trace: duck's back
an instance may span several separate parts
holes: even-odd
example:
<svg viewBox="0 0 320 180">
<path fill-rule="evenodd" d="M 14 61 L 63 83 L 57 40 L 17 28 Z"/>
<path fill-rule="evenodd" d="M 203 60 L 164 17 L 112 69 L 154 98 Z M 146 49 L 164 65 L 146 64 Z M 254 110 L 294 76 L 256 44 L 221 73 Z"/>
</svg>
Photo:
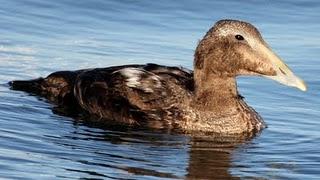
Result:
<svg viewBox="0 0 320 180">
<path fill-rule="evenodd" d="M 161 66 L 154 64 L 148 64 L 146 65 L 132 65 L 93 69 L 81 72 L 76 78 L 74 88 L 74 95 L 81 107 L 90 113 L 101 117 L 105 120 L 112 120 L 118 122 L 141 125 L 146 124 L 154 126 L 165 126 L 166 123 L 171 125 L 170 119 L 174 118 L 174 109 L 185 103 L 190 99 L 193 88 L 193 76 L 192 72 L 182 68 L 174 67 Z"/>
<path fill-rule="evenodd" d="M 147 64 L 145 65 L 134 65 L 116 66 L 104 68 L 88 69 L 73 71 L 59 71 L 51 74 L 45 78 L 23 81 L 14 81 L 10 82 L 12 89 L 25 91 L 44 96 L 54 102 L 60 105 L 83 110 L 89 114 L 97 116 L 93 119 L 100 119 L 107 122 L 111 121 L 131 124 L 155 126 L 167 126 L 177 115 L 180 110 L 181 105 L 188 103 L 193 92 L 194 81 L 193 80 L 193 72 L 184 68 L 176 67 L 162 66 L 154 64 Z"/>
</svg>

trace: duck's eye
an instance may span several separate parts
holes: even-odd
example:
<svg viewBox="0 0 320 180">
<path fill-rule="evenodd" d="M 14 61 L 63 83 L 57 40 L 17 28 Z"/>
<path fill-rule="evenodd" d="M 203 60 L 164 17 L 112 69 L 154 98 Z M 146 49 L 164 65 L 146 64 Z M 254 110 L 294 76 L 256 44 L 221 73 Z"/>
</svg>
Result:
<svg viewBox="0 0 320 180">
<path fill-rule="evenodd" d="M 245 39 L 244 38 L 244 37 L 240 35 L 236 35 L 235 38 L 240 41 Z"/>
</svg>

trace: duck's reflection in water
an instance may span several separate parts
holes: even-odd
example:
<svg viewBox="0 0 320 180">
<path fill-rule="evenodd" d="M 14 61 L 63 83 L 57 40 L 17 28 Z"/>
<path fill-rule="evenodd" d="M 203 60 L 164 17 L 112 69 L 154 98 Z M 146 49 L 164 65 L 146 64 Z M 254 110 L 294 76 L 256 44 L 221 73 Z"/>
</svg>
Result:
<svg viewBox="0 0 320 180">
<path fill-rule="evenodd" d="M 86 174 L 92 176 L 92 173 L 99 177 L 120 178 L 141 178 L 145 177 L 179 179 L 238 179 L 229 172 L 232 165 L 232 157 L 235 149 L 252 139 L 251 135 L 232 137 L 219 137 L 211 135 L 188 135 L 178 134 L 174 132 L 167 132 L 164 130 L 159 131 L 147 129 L 139 129 L 121 126 L 105 126 L 101 128 L 100 123 L 96 124 L 91 121 L 82 121 L 76 120 L 72 122 L 77 126 L 76 131 L 70 132 L 72 139 L 82 138 L 87 144 L 86 150 L 89 155 L 95 157 L 90 160 L 83 160 L 79 159 L 76 161 L 92 167 Z M 81 169 L 77 169 L 67 168 L 68 171 L 86 173 Z M 73 146 L 78 147 L 84 146 L 75 141 Z M 115 171 L 120 172 L 114 174 L 109 172 Z M 74 142 L 68 141 L 69 145 Z M 90 142 L 85 141 L 90 140 Z"/>
<path fill-rule="evenodd" d="M 221 137 L 217 138 L 209 137 L 193 137 L 191 140 L 191 145 L 189 153 L 189 162 L 187 170 L 187 178 L 190 179 L 239 179 L 231 174 L 230 169 L 233 165 L 232 161 L 232 157 L 235 150 L 237 148 L 245 143 L 247 143 L 253 137 L 247 136 L 243 137 Z"/>
</svg>

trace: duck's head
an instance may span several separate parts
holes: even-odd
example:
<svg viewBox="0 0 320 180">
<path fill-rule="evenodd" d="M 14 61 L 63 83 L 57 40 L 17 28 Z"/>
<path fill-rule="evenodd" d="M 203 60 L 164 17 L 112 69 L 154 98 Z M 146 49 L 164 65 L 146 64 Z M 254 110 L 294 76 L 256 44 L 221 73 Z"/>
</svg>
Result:
<svg viewBox="0 0 320 180">
<path fill-rule="evenodd" d="M 234 77 L 240 75 L 257 75 L 267 77 L 279 82 L 282 84 L 295 87 L 305 92 L 307 88 L 304 82 L 292 72 L 288 66 L 275 54 L 264 40 L 258 30 L 252 25 L 246 22 L 235 20 L 220 20 L 211 28 L 200 42 L 196 50 L 194 64 L 196 81 L 203 81 L 203 80 L 214 76 L 219 77 Z"/>
</svg>

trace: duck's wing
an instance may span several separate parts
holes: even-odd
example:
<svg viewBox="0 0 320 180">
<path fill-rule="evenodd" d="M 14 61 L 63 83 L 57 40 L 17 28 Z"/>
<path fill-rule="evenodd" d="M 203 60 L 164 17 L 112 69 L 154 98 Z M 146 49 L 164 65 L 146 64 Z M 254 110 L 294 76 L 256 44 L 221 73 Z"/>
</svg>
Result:
<svg viewBox="0 0 320 180">
<path fill-rule="evenodd" d="M 161 66 L 153 64 L 148 64 L 146 65 L 139 65 L 121 66 L 99 69 L 94 69 L 82 72 L 76 79 L 74 90 L 74 94 L 81 107 L 90 113 L 95 114 L 106 119 L 110 119 L 133 124 L 138 123 L 139 125 L 138 119 L 152 118 L 157 119 L 164 117 L 160 114 L 175 104 L 183 103 L 189 97 L 193 90 L 193 77 L 192 72 L 182 68 L 174 67 Z"/>
</svg>

